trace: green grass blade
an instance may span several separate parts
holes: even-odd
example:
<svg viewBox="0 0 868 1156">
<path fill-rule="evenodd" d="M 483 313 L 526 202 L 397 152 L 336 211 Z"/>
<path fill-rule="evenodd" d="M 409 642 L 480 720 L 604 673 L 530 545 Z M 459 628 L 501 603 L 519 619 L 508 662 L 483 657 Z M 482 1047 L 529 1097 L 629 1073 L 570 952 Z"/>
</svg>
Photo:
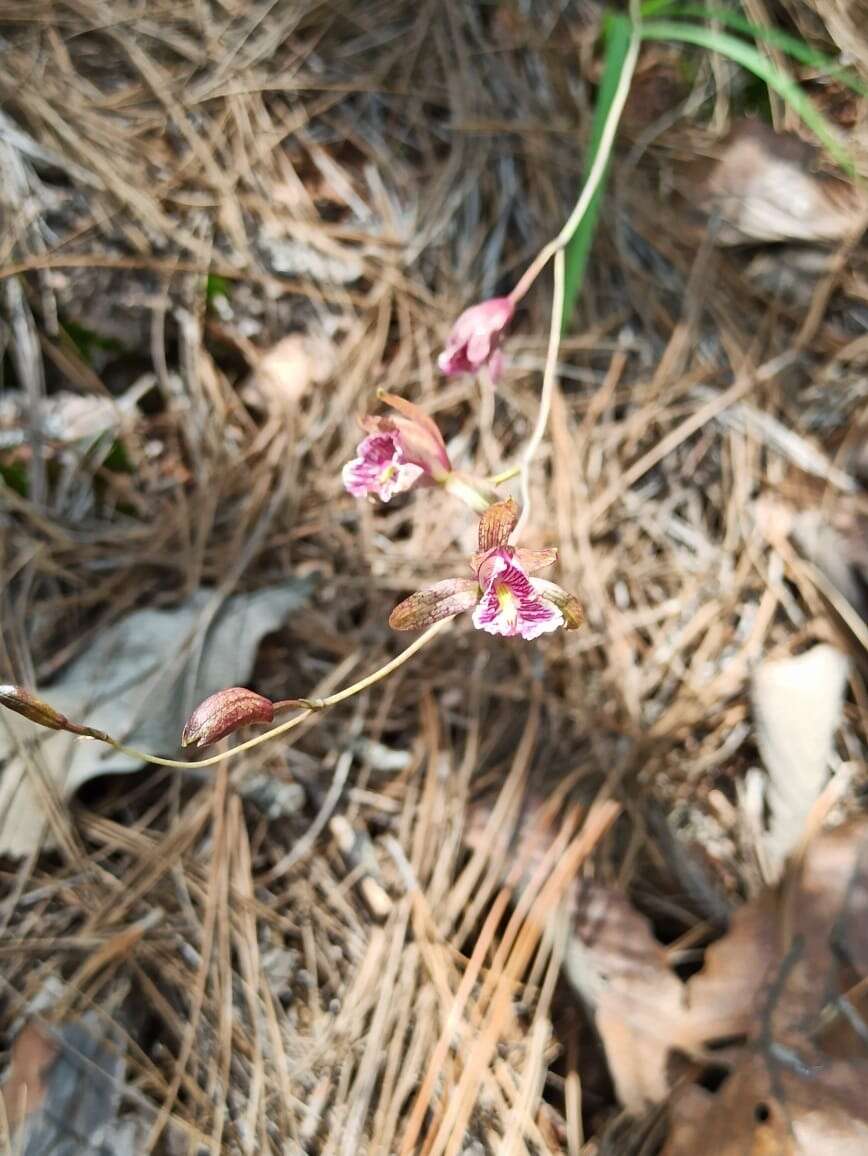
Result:
<svg viewBox="0 0 868 1156">
<path fill-rule="evenodd" d="M 678 41 L 688 43 L 725 56 L 750 71 L 781 96 L 814 134 L 840 166 L 850 174 L 854 174 L 854 164 L 832 125 L 811 101 L 801 86 L 749 43 L 725 32 L 699 25 L 684 22 L 659 20 L 642 24 L 641 32 L 643 40 Z"/>
<path fill-rule="evenodd" d="M 647 18 L 656 15 L 661 11 L 665 11 L 669 14 L 669 10 L 678 4 L 678 0 L 645 0 L 640 9 L 641 16 L 643 21 Z"/>
<path fill-rule="evenodd" d="M 604 126 L 614 99 L 631 41 L 631 26 L 627 18 L 619 14 L 609 14 L 604 23 L 604 68 L 597 94 L 588 151 L 584 166 L 584 176 L 586 180 L 598 151 Z M 602 193 L 605 187 L 605 176 L 588 206 L 584 216 L 567 246 L 565 253 L 565 307 L 562 330 L 567 330 L 580 294 L 596 230 Z"/>
<path fill-rule="evenodd" d="M 868 87 L 855 72 L 846 68 L 834 57 L 814 49 L 803 40 L 777 28 L 754 24 L 736 10 L 708 8 L 702 5 L 678 4 L 677 0 L 649 0 L 649 6 L 658 11 L 665 8 L 667 18 L 696 18 L 717 22 L 743 34 L 764 42 L 802 63 L 835 80 L 861 95 L 868 95 Z"/>
</svg>

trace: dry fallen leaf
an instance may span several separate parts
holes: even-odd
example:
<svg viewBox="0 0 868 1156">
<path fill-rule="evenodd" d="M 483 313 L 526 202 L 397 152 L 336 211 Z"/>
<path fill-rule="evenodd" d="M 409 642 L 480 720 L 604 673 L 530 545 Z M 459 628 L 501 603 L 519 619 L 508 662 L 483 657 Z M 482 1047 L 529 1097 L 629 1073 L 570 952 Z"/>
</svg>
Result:
<svg viewBox="0 0 868 1156">
<path fill-rule="evenodd" d="M 791 870 L 781 892 L 770 889 L 734 913 L 728 933 L 707 948 L 703 967 L 684 984 L 671 969 L 665 952 L 646 921 L 622 894 L 595 884 L 583 886 L 579 893 L 574 931 L 565 966 L 567 976 L 592 1009 L 620 1103 L 636 1112 L 665 1098 L 670 1088 L 669 1065 L 674 1051 L 711 1058 L 710 1045 L 758 1035 L 766 1018 L 777 1042 L 791 1048 L 806 1043 L 805 1027 L 818 1024 L 831 991 L 839 990 L 849 982 L 841 977 L 842 966 L 854 983 L 868 972 L 868 822 L 823 835 L 810 845 L 801 864 Z M 765 1008 L 771 992 L 775 993 L 774 1019 Z"/>
<path fill-rule="evenodd" d="M 669 1141 L 660 1156 L 695 1156 L 698 1151 L 720 1156 L 863 1156 L 868 1150 L 868 1117 L 865 1110 L 865 1091 L 868 1067 L 839 1062 L 826 1063 L 811 1071 L 781 1063 L 768 1063 L 762 1056 L 748 1052 L 716 1096 L 691 1088 L 685 1108 L 674 1113 Z"/>
<path fill-rule="evenodd" d="M 741 910 L 729 933 L 707 951 L 704 969 L 689 981 L 690 997 L 697 1009 L 712 1003 L 738 1013 L 739 991 L 743 1002 L 743 1027 L 749 1041 L 716 1096 L 691 1087 L 672 1103 L 670 1135 L 662 1156 L 693 1156 L 699 1147 L 723 1156 L 740 1156 L 744 1153 L 774 1153 L 783 1156 L 855 1156 L 868 1151 L 868 1033 L 864 984 L 868 971 L 868 824 L 864 819 L 817 838 L 807 849 L 803 861 L 793 867 L 778 892 L 770 892 Z"/>
<path fill-rule="evenodd" d="M 0 1089 L 4 1104 L 6 1120 L 13 1132 L 26 1116 L 39 1110 L 46 1094 L 46 1077 L 57 1056 L 57 1046 L 51 1036 L 35 1021 L 24 1026 L 12 1045 L 9 1068 Z"/>
<path fill-rule="evenodd" d="M 34 1022 L 25 1026 L 13 1045 L 10 1069 L 3 1086 L 4 1101 L 15 1112 L 25 1083 L 27 1089 L 26 1114 L 10 1121 L 15 1132 L 12 1151 L 27 1156 L 134 1156 L 143 1149 L 144 1133 L 139 1119 L 118 1117 L 124 1086 L 125 1059 L 122 1033 L 112 1027 L 105 1017 L 90 1012 L 81 1019 L 59 1024 L 49 1029 Z"/>
<path fill-rule="evenodd" d="M 281 626 L 289 614 L 304 604 L 310 587 L 308 582 L 291 578 L 283 584 L 215 603 L 213 591 L 201 590 L 172 610 L 141 610 L 123 618 L 97 638 L 52 686 L 38 692 L 66 717 L 103 729 L 128 745 L 160 755 L 177 755 L 185 719 L 197 704 L 217 690 L 244 682 L 248 678 L 261 637 Z M 70 799 L 83 784 L 98 775 L 136 771 L 141 761 L 63 732 L 41 730 L 18 716 L 3 711 L 0 720 L 0 853 L 18 857 L 53 842 L 46 813 L 53 793 L 62 801 Z M 203 637 L 196 639 L 198 629 L 207 623 Z M 210 611 L 217 605 L 220 611 L 210 621 Z"/>
<path fill-rule="evenodd" d="M 565 974 L 593 1015 L 619 1102 L 632 1113 L 671 1096 L 675 1055 L 686 1055 L 705 1065 L 735 1064 L 734 1072 L 756 1077 L 748 1092 L 752 1106 L 768 1106 L 770 1114 L 753 1122 L 761 1130 L 754 1148 L 741 1123 L 732 1147 L 709 1147 L 715 1153 L 809 1153 L 819 1128 L 829 1127 L 844 1145 L 861 1134 L 862 1116 L 853 1116 L 851 1091 L 868 1057 L 864 1041 L 851 1024 L 863 1009 L 853 996 L 846 1005 L 833 1001 L 868 974 L 868 822 L 868 818 L 816 837 L 790 865 L 783 881 L 735 911 L 726 934 L 707 947 L 702 967 L 685 982 L 675 973 L 665 948 L 625 894 L 592 880 L 577 880 L 573 899 L 573 928 L 565 959 Z M 721 1100 L 687 1083 L 675 1100 L 670 1156 L 693 1154 L 707 1127 L 701 1121 Z M 751 1064 L 757 1053 L 766 1065 L 767 1053 L 795 1064 L 790 1082 L 771 1073 L 773 1087 L 786 1089 L 797 1116 L 802 1148 L 780 1148 L 770 1112 L 785 1113 L 790 1108 L 776 1101 Z M 504 861 L 504 874 L 521 887 L 517 864 L 533 869 L 545 845 L 547 802 L 538 800 L 524 809 L 515 845 Z M 471 846 L 481 847 L 489 811 L 479 804 L 471 814 L 466 835 Z M 805 1072 L 834 1061 L 845 1066 L 829 1067 L 816 1095 Z M 830 1107 L 818 1125 L 815 1114 L 824 1101 Z M 721 1112 L 720 1128 L 725 1130 L 727 1112 Z M 739 1110 L 748 1124 L 755 1118 Z"/>
<path fill-rule="evenodd" d="M 580 888 L 574 932 L 566 955 L 565 969 L 568 979 L 592 1008 L 619 1102 L 629 1109 L 637 1111 L 664 1098 L 668 1090 L 667 1065 L 672 1046 L 685 1039 L 686 1014 L 684 985 L 669 965 L 663 947 L 655 937 L 647 920 L 639 914 L 624 895 L 604 886 L 586 883 Z"/>
<path fill-rule="evenodd" d="M 707 950 L 705 968 L 685 983 L 674 973 L 665 950 L 654 935 L 650 925 L 622 893 L 595 885 L 581 889 L 574 931 L 565 962 L 566 976 L 592 1009 L 620 1104 L 634 1112 L 664 1100 L 670 1090 L 670 1063 L 674 1051 L 702 1057 L 708 1045 L 746 1033 L 754 1017 L 754 1006 L 773 948 L 767 939 L 774 934 L 768 918 L 770 904 L 764 899 L 741 909 L 734 916 L 730 932 Z"/>
<path fill-rule="evenodd" d="M 762 242 L 832 242 L 841 240 L 858 228 L 866 212 L 865 198 L 849 184 L 810 172 L 815 151 L 799 138 L 788 134 L 777 134 L 770 128 L 754 120 L 737 126 L 706 183 L 705 206 L 720 221 L 714 238 L 722 245 Z"/>
<path fill-rule="evenodd" d="M 753 675 L 752 695 L 758 747 L 769 778 L 767 797 L 770 814 L 764 854 L 773 879 L 779 877 L 785 861 L 802 836 L 807 818 L 828 777 L 835 732 L 840 723 L 849 670 L 848 658 L 833 646 L 819 645 L 796 657 L 762 662 Z"/>
<path fill-rule="evenodd" d="M 57 446 L 68 446 L 79 442 L 83 451 L 105 436 L 114 437 L 136 419 L 138 402 L 153 386 L 153 378 L 143 377 L 118 398 L 90 395 L 81 395 L 68 391 L 62 391 L 40 398 L 33 409 L 26 393 L 16 390 L 8 391 L 0 400 L 0 451 L 27 444 L 35 429 L 45 441 Z"/>
</svg>

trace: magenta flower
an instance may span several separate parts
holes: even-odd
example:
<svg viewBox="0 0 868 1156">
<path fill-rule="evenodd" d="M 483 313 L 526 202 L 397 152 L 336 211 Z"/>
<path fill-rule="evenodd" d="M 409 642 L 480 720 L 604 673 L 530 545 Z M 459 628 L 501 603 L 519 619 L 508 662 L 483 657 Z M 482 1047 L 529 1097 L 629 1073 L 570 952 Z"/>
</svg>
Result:
<svg viewBox="0 0 868 1156">
<path fill-rule="evenodd" d="M 402 416 L 394 418 L 366 417 L 361 424 L 368 434 L 357 447 L 357 457 L 346 464 L 342 472 L 342 480 L 347 491 L 358 498 L 374 494 L 387 503 L 394 494 L 406 491 L 418 484 L 444 483 L 451 473 L 451 465 L 442 436 L 434 421 L 414 404 L 394 395 L 381 392 L 379 397 Z"/>
<path fill-rule="evenodd" d="M 518 635 L 527 640 L 560 628 L 564 623 L 563 612 L 555 605 L 547 602 L 535 587 L 527 572 L 515 556 L 517 552 L 508 547 L 503 547 L 490 552 L 477 575 L 483 594 L 473 612 L 472 619 L 474 626 L 493 635 L 512 636 Z"/>
<path fill-rule="evenodd" d="M 531 576 L 556 561 L 557 551 L 553 548 L 530 550 L 509 546 L 508 539 L 518 520 L 517 504 L 510 499 L 493 505 L 482 515 L 479 527 L 479 552 L 471 559 L 474 579 L 447 579 L 412 595 L 395 607 L 388 621 L 394 629 L 405 630 L 426 627 L 441 619 L 472 609 L 474 626 L 491 634 L 530 640 L 560 628 L 575 629 L 585 620 L 578 599 L 554 583 Z"/>
<path fill-rule="evenodd" d="M 499 297 L 484 301 L 465 310 L 455 322 L 447 340 L 445 349 L 438 358 L 439 369 L 448 375 L 477 372 L 482 366 L 487 365 L 492 378 L 496 382 L 502 371 L 503 359 L 499 347 L 506 328 L 512 320 L 515 306 L 509 297 Z"/>
<path fill-rule="evenodd" d="M 396 430 L 387 429 L 365 437 L 357 448 L 357 456 L 343 467 L 342 478 L 345 489 L 356 498 L 374 494 L 384 502 L 388 502 L 394 494 L 409 490 L 424 474 L 424 470 L 414 463 L 407 461 Z"/>
</svg>

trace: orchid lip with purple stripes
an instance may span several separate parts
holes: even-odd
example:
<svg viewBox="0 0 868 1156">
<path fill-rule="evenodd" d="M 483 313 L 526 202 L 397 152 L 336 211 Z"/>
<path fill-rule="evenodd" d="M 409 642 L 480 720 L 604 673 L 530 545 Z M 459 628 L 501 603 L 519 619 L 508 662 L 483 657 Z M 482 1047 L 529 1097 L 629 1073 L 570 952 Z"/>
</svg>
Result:
<svg viewBox="0 0 868 1156">
<path fill-rule="evenodd" d="M 487 555 L 479 573 L 481 584 L 483 570 L 487 575 L 481 598 L 473 612 L 472 618 L 474 626 L 490 634 L 508 637 L 518 636 L 528 640 L 558 629 L 565 624 L 563 613 L 553 604 L 546 602 L 534 586 L 534 582 L 517 561 L 513 550 L 507 547 L 494 549 Z"/>
<path fill-rule="evenodd" d="M 491 634 L 530 640 L 560 628 L 575 629 L 582 624 L 584 617 L 579 600 L 555 583 L 531 576 L 556 561 L 557 551 L 552 548 L 531 550 L 509 546 L 508 539 L 517 524 L 518 509 L 512 499 L 494 504 L 482 515 L 479 527 L 479 549 L 470 562 L 476 577 L 447 579 L 412 595 L 395 607 L 389 621 L 393 629 L 406 630 L 428 627 L 438 620 L 471 610 L 474 627 Z"/>
</svg>

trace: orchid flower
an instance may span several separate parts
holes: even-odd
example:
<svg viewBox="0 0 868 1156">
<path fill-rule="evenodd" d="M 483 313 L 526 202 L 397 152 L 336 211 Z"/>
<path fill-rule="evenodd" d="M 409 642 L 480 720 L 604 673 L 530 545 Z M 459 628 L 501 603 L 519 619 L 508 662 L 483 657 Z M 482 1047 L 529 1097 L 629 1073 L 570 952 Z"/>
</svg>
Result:
<svg viewBox="0 0 868 1156">
<path fill-rule="evenodd" d="M 499 346 L 506 328 L 512 320 L 515 307 L 510 297 L 499 297 L 486 300 L 467 309 L 457 318 L 448 337 L 445 348 L 438 358 L 439 369 L 447 375 L 476 372 L 487 364 L 492 380 L 497 381 L 502 373 L 503 359 Z"/>
<path fill-rule="evenodd" d="M 491 483 L 452 468 L 444 440 L 435 422 L 416 405 L 396 395 L 379 390 L 378 397 L 398 413 L 397 417 L 366 416 L 361 423 L 367 435 L 357 446 L 357 456 L 343 467 L 342 478 L 345 489 L 355 497 L 377 496 L 385 504 L 396 494 L 421 486 L 439 485 L 468 505 L 479 515 L 498 499 Z"/>
<path fill-rule="evenodd" d="M 581 605 L 575 597 L 552 582 L 532 576 L 554 563 L 558 555 L 555 548 L 532 550 L 509 546 L 508 540 L 518 521 L 518 508 L 513 499 L 492 504 L 483 514 L 479 526 L 479 549 L 470 562 L 476 577 L 470 579 L 448 579 L 415 593 L 395 607 L 388 621 L 395 630 L 406 630 L 427 627 L 441 619 L 471 609 L 474 627 L 494 635 L 531 639 L 561 628 L 576 629 L 585 621 Z"/>
<path fill-rule="evenodd" d="M 357 456 L 343 467 L 342 480 L 347 491 L 358 498 L 374 494 L 386 503 L 397 493 L 404 492 L 419 484 L 442 483 L 452 471 L 444 440 L 435 422 L 417 406 L 395 395 L 380 392 L 380 398 L 400 415 L 394 418 L 369 416 L 362 419 L 362 427 L 368 434 L 357 447 Z"/>
</svg>

